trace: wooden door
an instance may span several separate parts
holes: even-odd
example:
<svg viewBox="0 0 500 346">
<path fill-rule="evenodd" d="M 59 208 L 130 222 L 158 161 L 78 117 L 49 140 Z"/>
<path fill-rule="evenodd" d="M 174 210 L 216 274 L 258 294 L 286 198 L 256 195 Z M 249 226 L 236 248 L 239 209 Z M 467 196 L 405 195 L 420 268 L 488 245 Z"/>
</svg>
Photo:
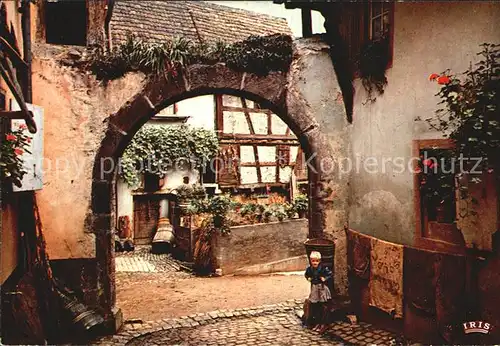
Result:
<svg viewBox="0 0 500 346">
<path fill-rule="evenodd" d="M 160 207 L 160 202 L 158 196 L 134 196 L 134 241 L 136 245 L 152 244 L 151 243 L 158 226 Z"/>
</svg>

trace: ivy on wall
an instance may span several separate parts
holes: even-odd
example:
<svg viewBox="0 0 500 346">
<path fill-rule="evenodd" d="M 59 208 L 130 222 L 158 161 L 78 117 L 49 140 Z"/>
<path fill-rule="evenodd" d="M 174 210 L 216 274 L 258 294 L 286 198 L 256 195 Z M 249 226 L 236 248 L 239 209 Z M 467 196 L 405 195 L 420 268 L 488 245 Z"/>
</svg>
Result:
<svg viewBox="0 0 500 346">
<path fill-rule="evenodd" d="M 292 38 L 287 35 L 277 34 L 265 36 L 251 36 L 240 42 L 230 44 L 220 41 L 210 44 L 199 44 L 185 38 L 178 38 L 160 44 L 145 42 L 129 34 L 127 41 L 110 53 L 106 53 L 101 49 L 95 50 L 87 66 L 100 80 L 110 80 L 119 78 L 128 72 L 139 71 L 148 74 L 164 74 L 169 78 L 175 78 L 182 72 L 182 68 L 194 63 L 214 64 L 220 62 L 235 70 L 253 73 L 264 76 L 273 71 L 287 72 L 292 59 Z"/>
<path fill-rule="evenodd" d="M 209 163 L 217 154 L 219 145 L 217 137 L 214 131 L 182 125 L 180 126 L 144 126 L 139 130 L 123 153 L 120 163 L 119 174 L 126 182 L 131 187 L 137 187 L 140 182 L 141 173 L 147 172 L 162 177 L 170 169 L 178 167 L 198 168 Z"/>
</svg>

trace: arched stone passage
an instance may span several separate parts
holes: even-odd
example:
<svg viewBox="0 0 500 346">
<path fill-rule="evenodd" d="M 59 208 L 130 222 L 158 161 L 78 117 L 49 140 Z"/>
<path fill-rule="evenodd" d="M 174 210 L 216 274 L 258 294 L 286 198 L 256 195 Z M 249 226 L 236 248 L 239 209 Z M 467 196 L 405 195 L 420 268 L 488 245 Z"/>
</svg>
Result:
<svg viewBox="0 0 500 346">
<path fill-rule="evenodd" d="M 151 79 L 142 90 L 107 120 L 108 127 L 96 156 L 93 171 L 90 219 L 90 227 L 96 235 L 96 252 L 98 271 L 98 280 L 102 288 L 99 299 L 99 304 L 109 318 L 115 303 L 115 291 L 113 227 L 113 187 L 116 167 L 119 158 L 134 135 L 152 116 L 162 109 L 181 100 L 205 94 L 223 93 L 246 97 L 259 102 L 279 116 L 297 136 L 307 157 L 311 157 L 309 175 L 310 188 L 309 237 L 321 237 L 325 226 L 325 206 L 328 202 L 328 195 L 323 194 L 325 182 L 321 175 L 319 164 L 324 158 L 333 162 L 333 152 L 320 134 L 318 123 L 313 118 L 306 102 L 300 99 L 296 94 L 288 92 L 289 76 L 284 73 L 272 73 L 264 77 L 242 72 L 233 71 L 223 64 L 214 65 L 193 65 L 188 67 L 183 76 L 173 81 L 169 81 L 163 77 Z"/>
</svg>

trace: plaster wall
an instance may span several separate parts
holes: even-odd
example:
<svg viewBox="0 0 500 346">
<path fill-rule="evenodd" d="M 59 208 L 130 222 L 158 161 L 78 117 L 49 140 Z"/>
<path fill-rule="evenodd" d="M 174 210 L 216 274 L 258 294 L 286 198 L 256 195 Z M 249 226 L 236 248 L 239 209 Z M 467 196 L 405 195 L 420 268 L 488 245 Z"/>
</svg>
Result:
<svg viewBox="0 0 500 346">
<path fill-rule="evenodd" d="M 289 98 L 287 107 L 292 108 L 299 106 L 293 102 L 293 98 L 302 104 L 304 123 L 304 129 L 301 137 L 307 139 L 314 138 L 315 145 L 311 148 L 313 158 L 318 161 L 318 170 L 314 173 L 314 167 L 311 163 L 309 175 L 319 175 L 319 183 L 310 185 L 311 196 L 319 196 L 312 199 L 310 208 L 314 210 L 318 204 L 324 215 L 313 213 L 308 221 L 314 225 L 321 225 L 324 235 L 328 238 L 336 240 L 335 260 L 335 289 L 337 294 L 347 294 L 347 273 L 345 227 L 348 221 L 347 217 L 349 180 L 349 173 L 345 174 L 339 170 L 339 164 L 349 157 L 350 147 L 350 127 L 348 123 L 341 92 L 329 53 L 329 47 L 317 38 L 295 40 L 296 57 L 290 69 L 288 88 Z"/>
<path fill-rule="evenodd" d="M 178 103 L 178 115 L 185 115 L 190 116 L 185 123 L 193 127 L 203 128 L 209 130 L 215 130 L 215 120 L 214 116 L 215 112 L 215 106 L 214 95 L 204 95 L 184 100 Z"/>
<path fill-rule="evenodd" d="M 221 236 L 217 238 L 215 249 L 215 254 L 217 261 L 218 267 L 222 269 L 223 274 L 231 274 L 239 269 L 253 265 L 261 264 L 288 259 L 288 258 L 303 255 L 305 250 L 303 243 L 307 237 L 308 227 L 307 219 L 298 219 L 279 222 L 231 227 L 231 233 L 226 236 Z"/>
<path fill-rule="evenodd" d="M 99 83 L 90 75 L 83 74 L 57 63 L 54 57 L 58 55 L 60 47 L 40 44 L 34 47 L 33 74 L 33 103 L 44 108 L 45 115 L 44 124 L 44 185 L 42 190 L 37 192 L 37 196 L 47 244 L 47 248 L 50 259 L 84 258 L 95 258 L 95 235 L 86 231 L 89 229 L 86 218 L 90 208 L 92 172 L 95 156 L 105 132 L 104 119 L 121 107 L 128 99 L 141 89 L 143 82 L 143 74 L 129 74 L 123 78 L 105 85 Z"/>
<path fill-rule="evenodd" d="M 437 84 L 429 82 L 428 77 L 431 73 L 439 73 L 449 68 L 456 74 L 465 71 L 471 62 L 477 61 L 476 53 L 482 49 L 478 46 L 483 42 L 500 43 L 500 29 L 496 21 L 500 14 L 500 4 L 491 2 L 435 3 L 395 3 L 394 59 L 392 68 L 387 69 L 388 84 L 383 96 L 378 96 L 375 103 L 363 105 L 367 96 L 359 80 L 355 83 L 356 92 L 352 133 L 352 162 L 359 162 L 360 170 L 353 169 L 350 187 L 350 227 L 366 234 L 397 243 L 412 244 L 414 239 L 415 224 L 413 196 L 413 177 L 407 166 L 412 154 L 412 140 L 442 138 L 441 134 L 430 131 L 424 121 L 414 121 L 416 117 L 427 118 L 433 116 L 439 100 L 435 95 L 439 90 Z M 465 227 L 462 231 L 468 245 L 475 241 L 479 248 L 490 249 L 490 235 L 475 236 L 476 229 Z M 399 172 L 394 162 L 397 157 L 405 163 L 405 171 Z M 377 165 L 366 160 L 377 160 Z M 488 220 L 489 224 L 494 226 L 494 220 Z M 495 232 L 491 227 L 487 232 Z M 369 169 L 363 169 L 365 163 Z"/>
</svg>

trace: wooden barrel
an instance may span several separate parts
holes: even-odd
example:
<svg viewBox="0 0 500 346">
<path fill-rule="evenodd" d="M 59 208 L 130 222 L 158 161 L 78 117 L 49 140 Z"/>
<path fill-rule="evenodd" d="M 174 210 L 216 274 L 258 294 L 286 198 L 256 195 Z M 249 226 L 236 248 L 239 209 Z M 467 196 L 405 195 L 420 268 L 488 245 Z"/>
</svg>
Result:
<svg viewBox="0 0 500 346">
<path fill-rule="evenodd" d="M 321 255 L 321 264 L 329 268 L 332 272 L 332 279 L 329 283 L 330 289 L 333 294 L 333 285 L 334 263 L 335 245 L 333 241 L 327 239 L 321 238 L 317 238 L 313 239 L 309 239 L 304 242 L 308 259 L 310 262 L 310 255 L 312 251 L 318 251 Z"/>
<path fill-rule="evenodd" d="M 58 294 L 63 303 L 64 310 L 68 313 L 72 323 L 74 325 L 81 331 L 84 331 L 88 333 L 93 333 L 97 334 L 103 331 L 104 324 L 104 320 L 102 316 L 98 314 L 95 310 L 87 308 L 87 307 L 74 298 L 70 297 L 62 292 L 58 290 Z"/>
</svg>

